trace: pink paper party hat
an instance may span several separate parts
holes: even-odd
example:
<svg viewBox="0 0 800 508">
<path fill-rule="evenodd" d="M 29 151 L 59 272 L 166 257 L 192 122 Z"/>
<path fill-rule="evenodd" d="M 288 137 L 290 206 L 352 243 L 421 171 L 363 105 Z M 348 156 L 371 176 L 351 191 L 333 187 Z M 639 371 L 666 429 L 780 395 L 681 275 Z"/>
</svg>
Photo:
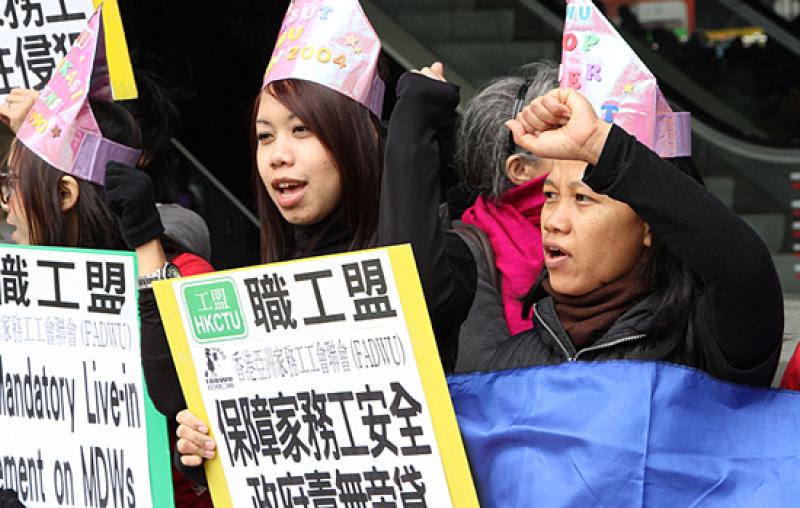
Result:
<svg viewBox="0 0 800 508">
<path fill-rule="evenodd" d="M 381 48 L 380 41 L 357 0 L 293 0 L 284 18 L 274 50 L 265 74 L 263 87 L 274 81 L 285 79 L 300 79 L 319 83 L 357 101 L 365 106 L 377 116 L 381 116 L 385 86 L 377 71 L 377 62 Z"/>
<path fill-rule="evenodd" d="M 592 103 L 598 116 L 623 128 L 662 157 L 691 156 L 691 118 L 688 112 L 673 112 L 661 92 L 654 76 L 609 22 L 589 0 L 568 0 L 562 45 L 562 60 L 560 68 L 560 86 L 576 89 Z"/>
<path fill-rule="evenodd" d="M 136 165 L 140 151 L 114 142 L 103 137 L 89 104 L 89 97 L 112 101 L 112 93 L 108 70 L 102 24 L 101 5 L 89 20 L 87 26 L 56 69 L 48 84 L 44 87 L 22 126 L 17 133 L 17 139 L 48 163 L 60 170 L 76 177 L 102 185 L 104 181 L 107 162 L 112 160 L 132 166 Z"/>
</svg>

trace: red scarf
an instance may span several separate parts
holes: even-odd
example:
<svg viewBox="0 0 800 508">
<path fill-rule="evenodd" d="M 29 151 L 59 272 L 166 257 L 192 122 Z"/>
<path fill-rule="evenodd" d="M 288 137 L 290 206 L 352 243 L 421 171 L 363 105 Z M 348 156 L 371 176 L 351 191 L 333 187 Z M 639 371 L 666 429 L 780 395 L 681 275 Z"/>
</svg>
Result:
<svg viewBox="0 0 800 508">
<path fill-rule="evenodd" d="M 528 316 L 522 317 L 522 304 L 520 300 L 531 288 L 542 269 L 544 264 L 540 225 L 541 221 L 541 210 L 545 200 L 542 192 L 544 181 L 547 174 L 505 191 L 496 202 L 480 196 L 473 206 L 465 211 L 462 217 L 463 223 L 475 225 L 487 235 L 496 257 L 495 264 L 501 276 L 501 287 L 505 318 L 509 330 L 512 335 L 532 328 L 532 323 Z"/>
</svg>

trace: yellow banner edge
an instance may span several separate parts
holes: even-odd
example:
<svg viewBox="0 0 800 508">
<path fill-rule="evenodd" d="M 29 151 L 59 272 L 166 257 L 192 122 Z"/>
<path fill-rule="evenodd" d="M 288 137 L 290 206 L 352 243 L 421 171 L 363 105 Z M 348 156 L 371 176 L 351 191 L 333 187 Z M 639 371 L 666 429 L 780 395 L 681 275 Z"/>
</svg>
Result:
<svg viewBox="0 0 800 508">
<path fill-rule="evenodd" d="M 470 469 L 441 363 L 429 317 L 412 249 L 409 244 L 387 248 L 407 325 L 417 365 L 430 414 L 453 506 L 457 508 L 480 508 Z"/>
<path fill-rule="evenodd" d="M 157 281 L 153 284 L 153 288 L 173 359 L 188 408 L 192 413 L 205 422 L 209 423 L 208 413 L 202 399 L 187 337 L 183 328 L 176 292 L 179 285 L 184 284 L 184 279 Z M 210 429 L 209 434 L 217 443 L 216 458 L 204 462 L 208 484 L 215 508 L 233 508 L 232 500 L 219 455 L 221 451 L 220 442 Z M 219 273 L 202 274 L 202 277 L 208 277 Z"/>
<path fill-rule="evenodd" d="M 106 55 L 114 100 L 132 100 L 138 98 L 138 91 L 136 85 L 120 12 L 117 0 L 92 0 L 95 11 L 102 2 L 103 6 L 103 26 L 105 38 Z"/>
</svg>

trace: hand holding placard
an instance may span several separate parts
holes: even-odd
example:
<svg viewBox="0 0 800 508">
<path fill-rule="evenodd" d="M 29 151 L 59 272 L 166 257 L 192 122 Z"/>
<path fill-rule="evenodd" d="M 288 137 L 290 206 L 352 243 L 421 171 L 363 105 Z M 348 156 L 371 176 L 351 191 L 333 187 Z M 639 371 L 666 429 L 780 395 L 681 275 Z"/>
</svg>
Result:
<svg viewBox="0 0 800 508">
<path fill-rule="evenodd" d="M 176 420 L 179 424 L 177 431 L 178 440 L 176 446 L 178 451 L 181 456 L 181 463 L 186 466 L 193 467 L 202 465 L 203 461 L 214 458 L 215 454 L 216 444 L 213 439 L 208 436 L 208 428 L 206 424 L 196 416 L 186 409 L 177 414 Z"/>
<path fill-rule="evenodd" d="M 332 506 L 337 500 L 357 498 L 375 505 L 401 499 L 407 504 L 464 508 L 478 505 L 450 403 L 409 245 L 220 272 L 199 279 L 159 281 L 153 285 L 189 410 L 178 413 L 178 448 L 183 466 L 204 466 L 211 495 L 217 507 L 276 505 L 275 495 L 307 496 Z"/>
</svg>

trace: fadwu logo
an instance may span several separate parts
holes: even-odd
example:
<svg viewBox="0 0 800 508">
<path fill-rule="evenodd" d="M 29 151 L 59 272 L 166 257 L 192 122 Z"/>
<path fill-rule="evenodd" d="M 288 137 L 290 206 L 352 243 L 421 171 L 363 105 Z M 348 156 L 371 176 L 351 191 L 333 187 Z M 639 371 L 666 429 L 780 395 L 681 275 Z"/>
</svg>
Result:
<svg viewBox="0 0 800 508">
<path fill-rule="evenodd" d="M 247 334 L 247 326 L 233 279 L 223 278 L 210 281 L 186 284 L 181 288 L 191 327 L 192 333 L 196 341 L 202 343 L 244 338 Z"/>
<path fill-rule="evenodd" d="M 233 377 L 227 374 L 227 369 L 224 367 L 229 367 L 227 360 L 227 356 L 221 348 L 215 347 L 205 347 L 205 361 L 206 359 L 205 380 L 206 386 L 208 390 L 214 390 L 229 389 L 234 387 Z"/>
<path fill-rule="evenodd" d="M 222 361 L 226 360 L 228 358 L 222 350 L 222 349 L 214 347 L 215 348 L 205 348 L 206 365 L 205 378 L 213 378 L 221 376 L 220 369 Z"/>
</svg>

